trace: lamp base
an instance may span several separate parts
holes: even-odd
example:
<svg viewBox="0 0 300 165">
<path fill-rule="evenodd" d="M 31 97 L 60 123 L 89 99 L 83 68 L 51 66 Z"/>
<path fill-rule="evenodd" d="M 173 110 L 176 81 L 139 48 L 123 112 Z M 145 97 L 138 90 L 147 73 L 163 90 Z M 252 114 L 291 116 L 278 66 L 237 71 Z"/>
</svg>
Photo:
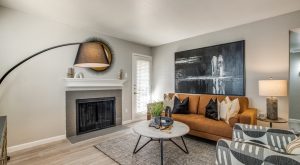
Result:
<svg viewBox="0 0 300 165">
<path fill-rule="evenodd" d="M 266 99 L 267 103 L 267 118 L 273 120 L 277 120 L 278 118 L 278 99 L 275 97 L 269 97 Z"/>
</svg>

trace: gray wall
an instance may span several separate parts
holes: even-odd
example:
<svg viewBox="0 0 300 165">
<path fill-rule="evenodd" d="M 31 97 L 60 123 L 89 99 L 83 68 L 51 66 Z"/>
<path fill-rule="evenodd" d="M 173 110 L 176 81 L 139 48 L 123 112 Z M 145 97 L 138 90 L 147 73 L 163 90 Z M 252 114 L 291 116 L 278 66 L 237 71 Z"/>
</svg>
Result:
<svg viewBox="0 0 300 165">
<path fill-rule="evenodd" d="M 161 100 L 164 92 L 174 92 L 174 52 L 209 46 L 219 44 L 241 40 L 245 40 L 246 91 L 246 95 L 249 97 L 251 106 L 257 108 L 261 112 L 265 112 L 266 98 L 258 96 L 258 81 L 262 79 L 267 79 L 270 75 L 275 79 L 284 79 L 288 80 L 289 76 L 289 30 L 300 26 L 300 11 L 264 20 L 211 33 L 194 37 L 187 39 L 167 44 L 153 48 L 152 52 L 153 58 L 153 99 Z M 289 105 L 288 104 L 288 97 L 279 97 L 279 116 L 281 117 L 288 118 Z"/>
<path fill-rule="evenodd" d="M 0 87 L 0 115 L 8 115 L 8 145 L 12 146 L 65 134 L 66 128 L 66 112 L 64 82 L 66 76 L 67 68 L 73 65 L 78 46 L 69 46 L 49 51 L 29 61 L 10 74 Z M 120 69 L 122 69 L 128 74 L 127 81 L 124 88 L 123 95 L 124 100 L 123 105 L 123 121 L 130 120 L 131 116 L 131 61 L 132 53 L 138 53 L 147 55 L 151 55 L 151 48 L 126 41 L 83 29 L 77 29 L 60 23 L 34 16 L 25 14 L 21 12 L 0 7 L 0 75 L 2 75 L 12 66 L 23 59 L 36 52 L 55 45 L 72 42 L 79 42 L 91 37 L 99 37 L 105 40 L 111 45 L 114 54 L 112 67 L 106 72 L 102 73 L 98 73 L 85 69 L 76 69 L 76 71 L 83 71 L 86 77 L 108 78 L 112 79 L 116 78 Z"/>
</svg>

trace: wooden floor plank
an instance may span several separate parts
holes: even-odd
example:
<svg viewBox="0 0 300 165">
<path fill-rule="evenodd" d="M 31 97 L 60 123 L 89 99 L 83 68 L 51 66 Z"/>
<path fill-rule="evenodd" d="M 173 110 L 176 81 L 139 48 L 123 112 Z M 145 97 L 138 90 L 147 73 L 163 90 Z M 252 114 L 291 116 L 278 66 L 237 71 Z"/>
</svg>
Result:
<svg viewBox="0 0 300 165">
<path fill-rule="evenodd" d="M 39 146 L 24 150 L 10 153 L 11 159 L 8 163 L 8 165 L 116 165 L 118 164 L 94 147 L 94 146 L 106 140 L 116 138 L 128 134 L 132 130 L 128 129 L 126 130 L 120 131 L 98 137 L 80 142 L 73 144 L 71 144 L 68 140 L 64 140 L 52 143 Z M 131 127 L 135 124 L 129 124 L 125 126 Z"/>
</svg>

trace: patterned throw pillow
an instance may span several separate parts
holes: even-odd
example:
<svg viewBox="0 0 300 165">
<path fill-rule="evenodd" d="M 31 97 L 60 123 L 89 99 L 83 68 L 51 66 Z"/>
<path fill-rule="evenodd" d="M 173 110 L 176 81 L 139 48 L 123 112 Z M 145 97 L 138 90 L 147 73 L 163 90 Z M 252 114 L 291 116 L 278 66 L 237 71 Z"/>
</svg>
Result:
<svg viewBox="0 0 300 165">
<path fill-rule="evenodd" d="M 299 155 L 300 153 L 300 137 L 297 138 L 289 143 L 286 147 L 286 152 L 289 154 L 295 154 Z"/>
<path fill-rule="evenodd" d="M 232 101 L 230 101 L 230 107 L 227 112 L 226 117 L 226 123 L 229 124 L 229 119 L 232 117 L 236 116 L 238 113 L 240 109 L 239 100 L 237 97 L 236 99 L 235 99 Z"/>
<path fill-rule="evenodd" d="M 173 109 L 174 105 L 174 99 L 176 95 L 174 95 L 171 97 L 170 98 L 169 94 L 164 94 L 164 99 L 163 103 L 164 107 L 168 107 L 166 106 L 170 107 L 171 111 Z"/>
</svg>

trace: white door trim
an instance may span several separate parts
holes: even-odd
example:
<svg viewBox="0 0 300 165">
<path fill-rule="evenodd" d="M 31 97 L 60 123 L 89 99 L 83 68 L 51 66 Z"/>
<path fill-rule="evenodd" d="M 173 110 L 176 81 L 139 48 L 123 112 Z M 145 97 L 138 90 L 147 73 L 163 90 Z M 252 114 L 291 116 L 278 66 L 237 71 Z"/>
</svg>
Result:
<svg viewBox="0 0 300 165">
<path fill-rule="evenodd" d="M 134 118 L 135 114 L 134 115 L 135 111 L 135 106 L 134 99 L 135 95 L 133 94 L 134 90 L 133 92 L 133 86 L 135 81 L 134 78 L 135 78 L 134 75 L 135 74 L 134 71 L 135 68 L 134 63 L 134 59 L 133 57 L 135 56 L 140 57 L 149 58 L 150 62 L 151 62 L 150 67 L 150 93 L 152 90 L 152 64 L 153 66 L 152 61 L 152 56 L 148 55 L 141 54 L 137 53 L 132 53 L 132 61 L 131 59 L 132 63 L 131 62 L 132 66 L 132 74 L 131 79 L 132 77 L 131 90 L 132 103 L 131 120 L 133 121 L 138 120 L 142 120 L 140 119 L 136 119 Z M 150 96 L 150 100 L 152 101 L 152 93 Z"/>
</svg>

